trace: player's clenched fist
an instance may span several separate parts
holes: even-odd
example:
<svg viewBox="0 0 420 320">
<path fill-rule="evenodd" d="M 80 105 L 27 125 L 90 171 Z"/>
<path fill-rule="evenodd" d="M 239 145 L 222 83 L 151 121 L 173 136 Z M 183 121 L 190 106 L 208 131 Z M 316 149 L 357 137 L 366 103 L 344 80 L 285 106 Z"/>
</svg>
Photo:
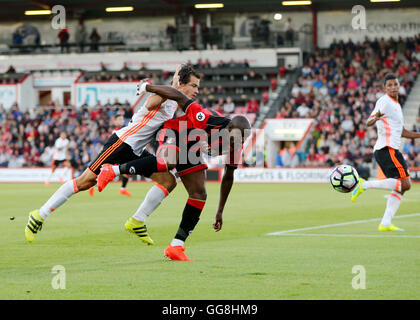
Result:
<svg viewBox="0 0 420 320">
<path fill-rule="evenodd" d="M 145 79 L 141 81 L 137 84 L 136 91 L 136 95 L 138 96 L 146 92 L 146 85 L 151 83 L 150 80 Z"/>
</svg>

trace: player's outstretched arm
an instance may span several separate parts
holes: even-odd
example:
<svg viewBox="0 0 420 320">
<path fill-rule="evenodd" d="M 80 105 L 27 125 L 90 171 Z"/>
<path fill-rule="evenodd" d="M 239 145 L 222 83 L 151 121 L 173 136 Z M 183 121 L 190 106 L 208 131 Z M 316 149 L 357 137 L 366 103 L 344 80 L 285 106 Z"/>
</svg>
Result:
<svg viewBox="0 0 420 320">
<path fill-rule="evenodd" d="M 216 215 L 215 222 L 213 225 L 215 232 L 217 232 L 221 230 L 223 222 L 222 216 L 223 214 L 224 207 L 226 203 L 232 187 L 234 180 L 234 170 L 236 170 L 232 167 L 227 165 L 225 168 L 224 174 L 222 178 L 220 192 L 220 196 L 219 203 Z"/>
<path fill-rule="evenodd" d="M 409 131 L 404 128 L 403 129 L 402 134 L 401 136 L 405 138 L 415 139 L 420 138 L 420 132 L 415 132 Z"/>
<path fill-rule="evenodd" d="M 145 92 L 145 91 L 154 93 L 164 98 L 176 101 L 180 106 L 182 106 L 186 104 L 190 99 L 186 96 L 180 91 L 172 87 L 168 86 L 158 85 L 153 85 L 145 82 L 140 85 L 139 91 L 140 93 Z"/>
<path fill-rule="evenodd" d="M 148 98 L 145 105 L 148 110 L 150 111 L 160 106 L 166 99 L 156 94 Z M 174 74 L 172 83 L 172 87 L 176 88 L 176 90 L 179 86 L 179 75 L 178 75 L 182 65 L 178 65 Z"/>
</svg>

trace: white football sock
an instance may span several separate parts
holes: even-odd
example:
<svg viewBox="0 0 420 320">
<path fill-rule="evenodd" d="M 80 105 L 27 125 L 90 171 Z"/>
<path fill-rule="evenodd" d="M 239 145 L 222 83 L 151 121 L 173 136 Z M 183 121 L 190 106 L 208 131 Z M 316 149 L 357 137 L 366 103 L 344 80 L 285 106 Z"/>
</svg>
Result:
<svg viewBox="0 0 420 320">
<path fill-rule="evenodd" d="M 79 191 L 77 187 L 75 179 L 72 179 L 63 184 L 49 199 L 39 210 L 41 217 L 45 220 L 49 215 L 53 211 L 54 211 L 64 203 L 68 200 L 68 198 Z"/>
<path fill-rule="evenodd" d="M 185 242 L 179 239 L 174 238 L 171 243 L 170 245 L 173 246 L 184 246 L 184 244 Z"/>
<path fill-rule="evenodd" d="M 152 187 L 148 192 L 144 200 L 136 212 L 133 216 L 136 220 L 141 221 L 146 221 L 147 217 L 151 215 L 153 211 L 157 208 L 165 197 L 169 194 L 167 190 L 162 185 L 157 184 Z"/>
<path fill-rule="evenodd" d="M 114 165 L 116 166 L 112 166 L 112 168 L 116 176 L 119 176 L 120 174 L 120 172 L 119 165 Z"/>
<path fill-rule="evenodd" d="M 364 181 L 362 184 L 363 189 L 378 189 L 395 190 L 399 192 L 401 192 L 401 181 L 398 180 L 393 178 L 387 178 L 389 179 L 380 180 L 368 181 Z"/>
<path fill-rule="evenodd" d="M 46 182 L 49 183 L 55 172 L 56 171 L 52 172 L 51 172 L 48 177 L 47 176 Z"/>
<path fill-rule="evenodd" d="M 68 169 L 66 166 L 63 170 L 62 175 L 61 174 L 60 178 L 65 179 L 66 177 L 66 176 Z"/>
<path fill-rule="evenodd" d="M 397 211 L 399 207 L 402 200 L 402 195 L 396 191 L 392 191 L 387 201 L 387 206 L 382 220 L 381 223 L 383 226 L 387 227 L 392 224 L 391 223 L 392 219 Z"/>
</svg>

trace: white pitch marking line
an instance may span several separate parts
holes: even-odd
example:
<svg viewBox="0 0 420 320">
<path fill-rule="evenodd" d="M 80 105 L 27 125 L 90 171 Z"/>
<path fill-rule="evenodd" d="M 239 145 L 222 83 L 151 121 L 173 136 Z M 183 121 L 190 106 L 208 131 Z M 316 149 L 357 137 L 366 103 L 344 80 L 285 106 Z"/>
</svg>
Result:
<svg viewBox="0 0 420 320">
<path fill-rule="evenodd" d="M 311 227 L 302 228 L 287 230 L 270 233 L 265 234 L 267 235 L 281 235 L 298 231 L 303 231 L 320 229 L 333 227 L 349 225 L 365 223 L 367 222 L 380 221 L 383 219 L 381 218 L 373 218 L 375 219 L 370 219 L 353 221 L 334 224 L 323 225 Z M 420 216 L 420 213 L 415 213 L 411 214 L 396 216 L 392 219 L 411 217 L 416 216 Z"/>
<path fill-rule="evenodd" d="M 285 236 L 299 236 L 316 237 L 320 236 L 321 237 L 355 237 L 366 238 L 364 237 L 371 238 L 388 238 L 390 237 L 395 238 L 420 238 L 420 236 L 412 235 L 369 235 L 359 234 L 361 235 L 355 234 L 315 234 L 295 233 L 286 233 L 280 235 Z"/>
</svg>

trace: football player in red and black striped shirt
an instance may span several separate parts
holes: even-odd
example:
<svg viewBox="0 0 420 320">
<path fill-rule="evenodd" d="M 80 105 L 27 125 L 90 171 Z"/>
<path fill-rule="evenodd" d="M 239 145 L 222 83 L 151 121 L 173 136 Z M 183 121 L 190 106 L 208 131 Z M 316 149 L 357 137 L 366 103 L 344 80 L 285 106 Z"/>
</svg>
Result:
<svg viewBox="0 0 420 320">
<path fill-rule="evenodd" d="M 165 250 L 165 255 L 174 260 L 191 260 L 184 253 L 184 243 L 195 227 L 206 202 L 205 173 L 207 166 L 202 159 L 204 147 L 207 154 L 212 156 L 225 154 L 228 158 L 221 184 L 220 198 L 215 220 L 213 227 L 215 231 L 220 231 L 222 227 L 222 214 L 233 183 L 233 174 L 239 163 L 243 144 L 246 138 L 247 130 L 252 128 L 246 116 L 236 116 L 230 119 L 202 106 L 185 96 L 182 92 L 167 86 L 151 85 L 147 83 L 142 83 L 140 89 L 140 93 L 147 91 L 155 93 L 167 99 L 175 100 L 185 113 L 182 117 L 166 121 L 158 136 L 159 148 L 156 155 L 130 162 L 117 166 L 104 165 L 98 178 L 98 190 L 102 190 L 108 182 L 113 180 L 117 174 L 150 174 L 150 172 L 162 172 L 176 168 L 181 179 L 189 195 L 179 228 L 172 242 Z"/>
</svg>

